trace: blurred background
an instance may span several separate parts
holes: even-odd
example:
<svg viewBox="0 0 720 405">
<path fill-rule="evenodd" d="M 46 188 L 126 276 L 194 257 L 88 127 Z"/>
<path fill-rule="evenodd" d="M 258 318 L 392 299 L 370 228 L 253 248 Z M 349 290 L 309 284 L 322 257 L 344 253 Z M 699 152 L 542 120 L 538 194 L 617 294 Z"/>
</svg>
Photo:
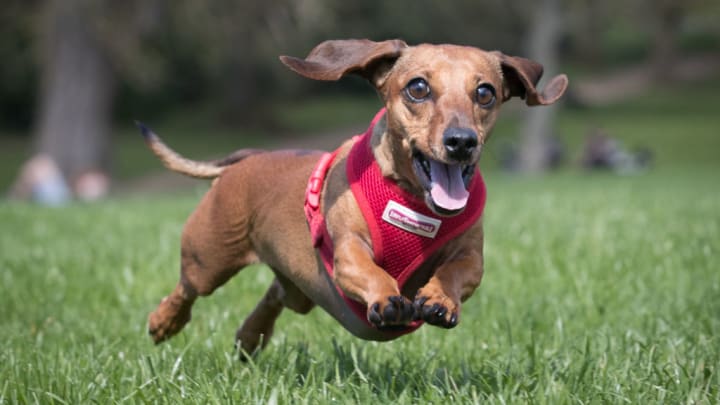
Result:
<svg viewBox="0 0 720 405">
<path fill-rule="evenodd" d="M 562 103 L 551 108 L 527 108 L 517 100 L 504 108 L 482 168 L 490 173 L 503 170 L 517 173 L 602 171 L 616 175 L 643 175 L 648 172 L 714 173 L 720 168 L 720 96 L 720 2 L 707 0 L 639 0 L 439 1 L 252 0 L 236 1 L 222 0 L 4 0 L 0 18 L 0 194 L 57 205 L 74 199 L 93 200 L 112 194 L 177 190 L 193 184 L 165 171 L 146 149 L 132 121 L 144 121 L 181 153 L 196 159 L 218 157 L 242 147 L 307 147 L 332 149 L 344 138 L 361 131 L 381 104 L 371 87 L 360 79 L 347 78 L 338 83 L 317 83 L 300 77 L 285 69 L 276 58 L 281 54 L 305 56 L 316 43 L 335 38 L 405 39 L 410 45 L 422 42 L 465 44 L 535 59 L 545 66 L 546 78 L 562 71 L 570 76 L 570 89 Z"/>
</svg>

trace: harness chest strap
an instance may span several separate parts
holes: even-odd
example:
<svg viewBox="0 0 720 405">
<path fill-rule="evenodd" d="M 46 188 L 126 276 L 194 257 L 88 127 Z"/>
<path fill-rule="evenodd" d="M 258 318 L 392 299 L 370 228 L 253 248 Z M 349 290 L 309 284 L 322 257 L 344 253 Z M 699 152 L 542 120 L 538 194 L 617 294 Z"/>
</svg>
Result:
<svg viewBox="0 0 720 405">
<path fill-rule="evenodd" d="M 439 217 L 428 208 L 423 199 L 409 193 L 390 180 L 383 176 L 372 152 L 370 141 L 373 127 L 385 113 L 384 109 L 378 113 L 365 133 L 355 137 L 355 142 L 347 158 L 346 173 L 351 189 L 370 231 L 375 263 L 396 279 L 400 289 L 418 267 L 443 245 L 466 230 L 476 222 L 482 214 L 486 197 L 485 185 L 479 171 L 474 177 L 469 187 L 470 196 L 465 209 L 461 214 L 451 217 Z M 337 154 L 338 150 L 323 155 L 310 176 L 306 192 L 305 211 L 314 245 L 329 274 L 333 275 L 333 246 L 320 208 L 322 190 L 326 176 Z M 369 324 L 366 317 L 366 306 L 349 298 L 338 288 L 339 292 L 357 316 Z M 421 326 L 422 321 L 416 321 L 397 333 L 402 334 L 411 332 Z"/>
</svg>

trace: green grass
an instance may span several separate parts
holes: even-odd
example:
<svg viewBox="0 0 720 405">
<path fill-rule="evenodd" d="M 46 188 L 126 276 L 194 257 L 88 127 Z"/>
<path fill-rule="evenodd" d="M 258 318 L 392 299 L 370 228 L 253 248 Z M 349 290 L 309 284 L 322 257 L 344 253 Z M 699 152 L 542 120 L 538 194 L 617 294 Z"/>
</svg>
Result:
<svg viewBox="0 0 720 405">
<path fill-rule="evenodd" d="M 286 312 L 268 349 L 248 365 L 237 361 L 232 345 L 233 332 L 270 283 L 270 272 L 263 268 L 247 269 L 210 297 L 196 302 L 193 320 L 183 333 L 164 345 L 154 347 L 145 333 L 145 316 L 177 281 L 178 241 L 182 223 L 200 196 L 141 198 L 53 209 L 14 204 L 0 204 L 0 281 L 4 289 L 0 297 L 0 403 L 180 403 L 365 403 L 526 402 L 549 403 L 717 403 L 720 399 L 720 251 L 720 192 L 712 172 L 697 171 L 671 176 L 652 174 L 630 177 L 571 174 L 526 179 L 493 173 L 488 178 L 490 198 L 486 213 L 486 276 L 480 289 L 463 308 L 461 324 L 451 331 L 428 327 L 391 343 L 365 342 L 352 337 L 318 308 L 306 317 Z"/>
</svg>

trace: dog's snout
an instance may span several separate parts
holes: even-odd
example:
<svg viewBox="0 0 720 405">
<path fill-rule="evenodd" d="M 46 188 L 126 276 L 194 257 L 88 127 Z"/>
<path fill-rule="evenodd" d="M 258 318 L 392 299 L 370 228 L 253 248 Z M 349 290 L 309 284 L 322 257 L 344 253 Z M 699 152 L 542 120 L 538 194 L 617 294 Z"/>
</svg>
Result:
<svg viewBox="0 0 720 405">
<path fill-rule="evenodd" d="M 457 127 L 448 127 L 443 134 L 443 141 L 448 157 L 457 160 L 464 160 L 470 158 L 478 145 L 478 137 L 474 130 L 469 128 Z"/>
</svg>

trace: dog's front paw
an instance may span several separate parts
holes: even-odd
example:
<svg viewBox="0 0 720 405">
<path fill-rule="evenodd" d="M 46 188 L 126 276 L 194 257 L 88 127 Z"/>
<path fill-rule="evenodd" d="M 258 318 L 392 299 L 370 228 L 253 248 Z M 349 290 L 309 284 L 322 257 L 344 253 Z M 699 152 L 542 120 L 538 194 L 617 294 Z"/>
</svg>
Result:
<svg viewBox="0 0 720 405">
<path fill-rule="evenodd" d="M 410 323 L 414 317 L 414 312 L 413 303 L 401 295 L 388 297 L 384 300 L 371 304 L 368 308 L 367 317 L 371 323 L 380 329 L 391 329 L 396 326 L 404 326 Z"/>
<path fill-rule="evenodd" d="M 458 325 L 459 320 L 459 305 L 456 305 L 448 296 L 430 297 L 419 294 L 413 304 L 416 318 L 421 319 L 429 324 L 450 329 Z"/>
</svg>

